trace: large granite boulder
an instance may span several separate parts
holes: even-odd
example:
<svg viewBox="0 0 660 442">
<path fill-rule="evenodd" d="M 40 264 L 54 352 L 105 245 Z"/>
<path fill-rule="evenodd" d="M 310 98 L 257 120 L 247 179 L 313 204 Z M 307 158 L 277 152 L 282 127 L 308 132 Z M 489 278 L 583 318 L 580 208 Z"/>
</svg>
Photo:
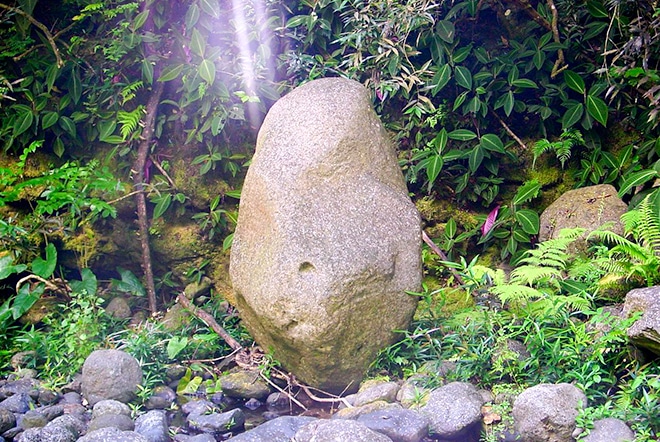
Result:
<svg viewBox="0 0 660 442">
<path fill-rule="evenodd" d="M 82 393 L 92 407 L 98 402 L 107 399 L 111 399 L 126 403 L 134 399 L 142 381 L 143 373 L 138 361 L 132 356 L 120 350 L 108 349 L 93 351 L 85 361 L 82 368 Z"/>
<path fill-rule="evenodd" d="M 587 399 L 584 393 L 572 384 L 564 383 L 557 384 L 541 384 L 528 388 L 519 395 L 514 402 L 512 411 L 515 429 L 520 435 L 522 440 L 529 442 L 574 442 L 573 433 L 576 428 L 576 421 L 580 408 L 587 408 Z"/>
<path fill-rule="evenodd" d="M 654 286 L 652 287 L 640 288 L 632 290 L 626 295 L 623 310 L 623 316 L 629 317 L 639 312 L 641 316 L 627 331 L 628 336 L 635 345 L 650 350 L 656 354 L 660 354 L 660 286 Z"/>
<path fill-rule="evenodd" d="M 246 326 L 257 342 L 301 380 L 311 385 L 334 392 L 357 389 L 364 372 L 379 350 L 395 341 L 395 331 L 408 327 L 418 300 L 405 292 L 420 289 L 422 275 L 420 254 L 421 234 L 419 214 L 411 201 L 391 143 L 372 107 L 368 91 L 359 83 L 341 78 L 326 78 L 305 84 L 278 101 L 269 112 L 259 133 L 256 150 L 244 183 L 230 261 L 230 274 L 235 292 L 230 301 L 237 306 Z"/>
<path fill-rule="evenodd" d="M 623 226 L 619 219 L 627 210 L 627 205 L 619 198 L 616 189 L 610 184 L 600 184 L 571 190 L 563 194 L 542 212 L 540 219 L 539 241 L 543 241 L 556 238 L 561 230 L 565 228 L 586 228 L 588 233 L 607 223 L 612 223 L 612 231 L 623 235 Z"/>
</svg>

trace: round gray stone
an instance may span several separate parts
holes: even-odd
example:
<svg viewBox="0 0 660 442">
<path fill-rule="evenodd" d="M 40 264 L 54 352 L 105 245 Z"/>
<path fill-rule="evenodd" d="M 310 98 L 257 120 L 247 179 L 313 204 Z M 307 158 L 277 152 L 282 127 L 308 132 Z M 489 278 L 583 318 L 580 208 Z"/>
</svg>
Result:
<svg viewBox="0 0 660 442">
<path fill-rule="evenodd" d="M 478 389 L 469 383 L 459 382 L 453 382 L 434 390 L 430 392 L 427 404 L 420 408 L 420 412 L 430 420 L 430 434 L 441 439 L 459 439 L 467 441 L 475 428 L 481 422 L 481 407 L 484 403 L 483 398 Z"/>
<path fill-rule="evenodd" d="M 83 365 L 82 372 L 82 394 L 92 406 L 103 399 L 113 399 L 124 403 L 129 402 L 134 398 L 138 386 L 142 381 L 142 371 L 137 360 L 132 356 L 120 350 L 99 350 L 92 352 Z"/>
</svg>

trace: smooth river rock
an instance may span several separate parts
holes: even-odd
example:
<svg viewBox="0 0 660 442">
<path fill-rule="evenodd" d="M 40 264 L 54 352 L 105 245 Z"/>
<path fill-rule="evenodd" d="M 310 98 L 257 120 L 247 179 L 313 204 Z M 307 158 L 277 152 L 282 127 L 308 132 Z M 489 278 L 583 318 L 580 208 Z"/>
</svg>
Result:
<svg viewBox="0 0 660 442">
<path fill-rule="evenodd" d="M 259 133 L 256 150 L 244 183 L 230 261 L 230 274 L 235 292 L 229 300 L 237 307 L 247 328 L 258 343 L 301 381 L 328 391 L 356 390 L 365 371 L 379 350 L 395 342 L 397 334 L 393 331 L 407 329 L 418 300 L 405 292 L 420 290 L 422 273 L 420 253 L 421 235 L 419 214 L 411 201 L 392 145 L 371 105 L 369 93 L 361 84 L 347 79 L 327 78 L 306 83 L 278 101 L 270 110 Z"/>
</svg>

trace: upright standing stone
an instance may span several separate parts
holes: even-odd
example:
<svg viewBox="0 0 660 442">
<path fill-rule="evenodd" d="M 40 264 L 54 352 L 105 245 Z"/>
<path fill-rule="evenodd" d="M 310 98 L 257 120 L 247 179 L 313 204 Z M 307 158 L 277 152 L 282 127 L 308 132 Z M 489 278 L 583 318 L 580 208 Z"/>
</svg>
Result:
<svg viewBox="0 0 660 442">
<path fill-rule="evenodd" d="M 419 290 L 421 282 L 421 235 L 419 215 L 411 201 L 391 143 L 372 107 L 368 91 L 360 83 L 340 78 L 326 78 L 305 84 L 278 101 L 269 112 L 259 133 L 256 150 L 243 187 L 238 220 L 231 253 L 230 272 L 235 292 L 232 302 L 237 306 L 246 326 L 258 343 L 303 382 L 330 391 L 355 390 L 379 350 L 395 341 L 395 331 L 408 327 L 418 300 L 405 292 Z"/>
</svg>

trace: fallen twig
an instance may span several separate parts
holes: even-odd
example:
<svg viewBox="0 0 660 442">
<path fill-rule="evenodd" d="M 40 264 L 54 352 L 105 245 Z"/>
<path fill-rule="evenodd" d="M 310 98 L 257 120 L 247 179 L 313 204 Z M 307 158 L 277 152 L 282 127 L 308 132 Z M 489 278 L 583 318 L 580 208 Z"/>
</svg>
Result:
<svg viewBox="0 0 660 442">
<path fill-rule="evenodd" d="M 294 403 L 302 409 L 308 412 L 308 408 L 303 404 L 299 401 L 291 394 L 273 382 L 266 376 L 260 371 L 259 372 L 259 373 L 263 380 L 264 380 L 270 385 L 276 389 L 281 393 L 285 395 Z"/>
<path fill-rule="evenodd" d="M 204 310 L 193 305 L 191 301 L 187 298 L 184 293 L 180 293 L 177 297 L 177 301 L 194 315 L 201 320 L 214 331 L 234 350 L 242 350 L 243 348 L 223 327 L 219 325 L 213 316 Z"/>
<path fill-rule="evenodd" d="M 521 147 L 524 149 L 527 149 L 527 146 L 513 131 L 499 116 L 496 112 L 491 109 L 490 111 L 493 116 L 497 119 L 500 124 L 504 129 L 519 145 Z"/>
<path fill-rule="evenodd" d="M 422 230 L 422 239 L 429 247 L 435 253 L 444 261 L 448 261 L 448 257 L 432 240 L 424 230 Z M 450 271 L 453 275 L 458 283 L 463 286 L 464 281 L 455 269 L 451 267 L 448 267 Z"/>
</svg>

